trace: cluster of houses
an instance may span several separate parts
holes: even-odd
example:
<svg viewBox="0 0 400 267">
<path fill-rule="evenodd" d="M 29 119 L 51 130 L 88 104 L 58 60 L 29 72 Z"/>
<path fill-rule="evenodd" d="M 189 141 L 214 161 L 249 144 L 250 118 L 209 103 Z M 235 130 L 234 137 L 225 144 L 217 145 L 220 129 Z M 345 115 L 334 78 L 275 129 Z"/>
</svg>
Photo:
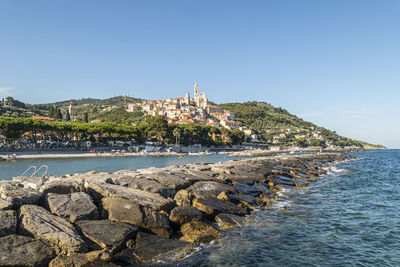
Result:
<svg viewBox="0 0 400 267">
<path fill-rule="evenodd" d="M 217 127 L 223 127 L 229 129 L 238 129 L 242 131 L 253 140 L 257 140 L 258 138 L 257 134 L 252 130 L 239 125 L 235 120 L 235 115 L 231 112 L 227 110 L 224 110 L 217 106 L 209 105 L 208 100 L 205 93 L 199 94 L 198 86 L 197 82 L 194 87 L 194 99 L 190 98 L 190 92 L 186 93 L 185 97 L 164 99 L 165 100 L 144 100 L 139 102 L 128 104 L 127 109 L 128 112 L 133 112 L 137 110 L 141 110 L 146 114 L 152 116 L 165 116 L 169 123 L 183 124 L 188 123 L 195 123 Z"/>
<path fill-rule="evenodd" d="M 308 141 L 312 141 L 317 140 L 325 141 L 323 136 L 320 131 L 315 130 L 313 126 L 309 129 L 302 129 L 304 128 L 294 129 L 290 128 L 274 130 L 267 130 L 267 133 L 271 135 L 272 139 L 270 140 L 272 144 L 279 144 L 285 142 L 287 138 L 296 139 L 304 139 Z"/>
</svg>

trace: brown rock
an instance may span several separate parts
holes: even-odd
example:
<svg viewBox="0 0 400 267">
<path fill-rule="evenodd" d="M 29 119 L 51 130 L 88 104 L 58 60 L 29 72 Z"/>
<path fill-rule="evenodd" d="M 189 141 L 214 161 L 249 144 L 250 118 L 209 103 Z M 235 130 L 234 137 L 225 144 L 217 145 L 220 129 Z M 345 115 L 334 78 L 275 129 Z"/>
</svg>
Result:
<svg viewBox="0 0 400 267">
<path fill-rule="evenodd" d="M 54 256 L 54 252 L 51 247 L 47 243 L 42 240 L 24 236 L 16 235 L 8 235 L 8 236 L 0 238 L 0 266 L 28 266 L 43 267 L 47 266 L 49 262 Z"/>
<path fill-rule="evenodd" d="M 72 267 L 70 266 L 79 267 L 114 267 L 118 266 L 114 264 L 100 259 L 94 259 L 90 257 L 91 252 L 86 254 L 80 253 L 72 253 L 68 255 L 59 254 L 61 255 L 59 255 L 49 263 L 49 267 Z"/>
<path fill-rule="evenodd" d="M 7 210 L 12 209 L 13 206 L 12 203 L 7 201 L 0 198 L 0 210 Z"/>
<path fill-rule="evenodd" d="M 170 211 L 175 205 L 172 200 L 164 198 L 158 194 L 144 191 L 140 190 L 117 185 L 109 184 L 96 184 L 84 184 L 88 192 L 95 201 L 96 203 L 100 203 L 101 198 L 106 197 L 118 197 L 128 199 L 135 202 L 141 206 L 150 208 L 156 211 L 163 210 Z"/>
<path fill-rule="evenodd" d="M 134 254 L 138 260 L 142 263 L 147 263 L 159 261 L 169 261 L 178 259 L 182 258 L 193 251 L 193 245 L 179 240 L 168 239 L 158 236 L 141 232 L 137 235 L 135 247 Z"/>
<path fill-rule="evenodd" d="M 180 239 L 183 241 L 197 243 L 206 243 L 211 241 L 221 236 L 221 233 L 214 229 L 213 227 L 202 222 L 190 222 L 192 223 L 187 223 L 183 225 L 182 224 L 181 231 L 183 235 L 184 236 Z"/>
<path fill-rule="evenodd" d="M 12 208 L 17 210 L 20 206 L 28 204 L 37 204 L 39 201 L 42 195 L 38 192 L 32 189 L 26 189 L 22 187 L 18 186 L 15 185 L 10 182 L 8 183 L 3 183 L 0 187 L 0 198 L 12 204 Z"/>
<path fill-rule="evenodd" d="M 194 196 L 193 194 L 188 192 L 187 190 L 183 189 L 179 191 L 178 191 L 174 197 L 174 199 L 177 205 L 181 206 L 186 205 L 191 205 L 193 200 Z"/>
<path fill-rule="evenodd" d="M 71 252 L 87 252 L 87 246 L 71 223 L 64 219 L 51 214 L 45 209 L 41 207 L 32 205 L 23 205 L 19 211 L 19 222 L 18 233 L 23 235 L 32 236 L 49 242 L 57 251 L 66 253 Z"/>
<path fill-rule="evenodd" d="M 77 221 L 76 224 L 79 230 L 86 239 L 92 242 L 88 242 L 89 248 L 95 250 L 102 249 L 106 249 L 114 253 L 119 251 L 123 249 L 126 241 L 134 237 L 138 229 L 138 227 L 131 226 L 127 224 L 123 223 L 119 223 L 111 221 L 105 220 L 84 220 L 80 221 Z"/>
<path fill-rule="evenodd" d="M 52 213 L 67 219 L 72 222 L 79 220 L 94 220 L 98 219 L 99 215 L 97 208 L 93 203 L 89 195 L 83 192 L 77 192 L 79 193 L 63 194 L 59 194 L 49 193 L 46 199 L 46 207 L 47 205 Z"/>
<path fill-rule="evenodd" d="M 15 234 L 16 232 L 17 227 L 17 223 L 16 212 L 11 210 L 0 210 L 0 237 L 3 237 L 8 235 Z"/>
<path fill-rule="evenodd" d="M 150 208 L 140 206 L 137 203 L 127 199 L 116 197 L 111 198 L 103 198 L 102 203 L 103 208 L 108 214 L 108 219 L 118 222 L 123 222 L 131 224 L 136 225 L 149 230 L 158 235 L 169 238 L 172 232 L 172 230 L 169 224 L 169 221 L 167 217 L 159 212 L 151 210 Z"/>
<path fill-rule="evenodd" d="M 187 205 L 183 206 L 178 206 L 173 209 L 170 214 L 169 219 L 173 222 L 180 225 L 194 221 L 201 221 L 202 219 L 202 214 L 199 210 L 192 206 L 188 206 Z"/>
<path fill-rule="evenodd" d="M 242 225 L 246 223 L 246 218 L 235 215 L 234 214 L 220 213 L 215 218 L 216 222 L 218 223 L 221 230 L 227 230 L 234 227 Z"/>
<path fill-rule="evenodd" d="M 195 198 L 193 201 L 193 206 L 197 208 L 198 210 L 202 211 L 211 216 L 214 216 L 219 213 L 228 213 L 240 215 L 246 215 L 247 213 L 246 209 L 241 208 L 230 202 L 225 202 L 215 197 L 209 197 L 207 198 Z"/>
</svg>

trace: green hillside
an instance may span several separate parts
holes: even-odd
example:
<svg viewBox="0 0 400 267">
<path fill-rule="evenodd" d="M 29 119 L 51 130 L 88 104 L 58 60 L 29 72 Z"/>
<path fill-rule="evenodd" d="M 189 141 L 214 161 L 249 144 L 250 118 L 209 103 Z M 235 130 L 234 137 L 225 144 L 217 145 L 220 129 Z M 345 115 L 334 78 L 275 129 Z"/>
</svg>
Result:
<svg viewBox="0 0 400 267">
<path fill-rule="evenodd" d="M 257 131 L 267 142 L 271 143 L 287 145 L 310 146 L 324 146 L 328 145 L 345 146 L 356 146 L 363 147 L 366 145 L 373 147 L 381 148 L 383 147 L 340 136 L 335 132 L 306 121 L 290 113 L 284 109 L 275 107 L 270 104 L 263 102 L 254 102 L 220 104 L 219 106 L 224 109 L 235 113 L 235 120 L 248 127 Z"/>
<path fill-rule="evenodd" d="M 357 146 L 361 147 L 383 149 L 385 147 L 364 142 L 340 136 L 335 132 L 306 121 L 290 113 L 284 109 L 275 107 L 268 103 L 252 101 L 254 102 L 236 103 L 228 103 L 218 105 L 225 110 L 229 110 L 235 114 L 235 120 L 242 125 L 257 131 L 262 140 L 264 140 L 271 144 L 293 146 L 328 146 L 332 145 L 341 146 Z M 17 117 L 48 116 L 50 110 L 57 109 L 58 113 L 63 109 L 64 115 L 68 108 L 72 101 L 74 118 L 83 121 L 99 120 L 103 122 L 108 122 L 132 125 L 137 125 L 144 122 L 145 116 L 142 111 L 129 112 L 125 111 L 128 104 L 140 101 L 142 99 L 124 96 L 118 96 L 106 99 L 96 99 L 92 98 L 76 99 L 44 104 L 26 104 L 9 97 L 0 103 L 0 116 Z"/>
</svg>

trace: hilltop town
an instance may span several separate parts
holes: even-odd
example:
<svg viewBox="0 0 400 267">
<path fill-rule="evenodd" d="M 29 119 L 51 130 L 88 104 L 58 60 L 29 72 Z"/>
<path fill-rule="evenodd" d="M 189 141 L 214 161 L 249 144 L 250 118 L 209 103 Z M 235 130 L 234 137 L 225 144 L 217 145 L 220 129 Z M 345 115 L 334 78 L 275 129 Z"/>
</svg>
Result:
<svg viewBox="0 0 400 267">
<path fill-rule="evenodd" d="M 10 96 L 0 102 L 0 116 L 15 118 L 32 118 L 46 123 L 63 122 L 83 122 L 88 123 L 88 128 L 99 127 L 94 125 L 108 122 L 135 127 L 147 122 L 148 118 L 155 117 L 163 118 L 171 126 L 168 131 L 179 126 L 181 130 L 196 125 L 203 127 L 209 127 L 202 135 L 206 140 L 210 134 L 212 142 L 222 143 L 229 140 L 222 130 L 235 131 L 234 136 L 243 135 L 242 142 L 256 142 L 260 145 L 292 147 L 347 147 L 351 146 L 380 148 L 382 147 L 341 136 L 334 132 L 301 119 L 281 108 L 276 107 L 264 102 L 229 103 L 216 105 L 209 101 L 205 93 L 199 93 L 199 87 L 196 82 L 193 91 L 193 99 L 187 91 L 184 97 L 172 98 L 160 100 L 147 100 L 124 96 L 120 96 L 107 99 L 94 99 L 90 98 L 45 104 L 27 104 L 14 99 Z M 186 132 L 187 138 L 187 143 L 192 143 L 196 140 Z M 141 138 L 153 139 L 142 132 Z M 8 137 L 3 129 L 0 133 Z M 175 134 L 171 133 L 169 138 L 174 138 Z"/>
<path fill-rule="evenodd" d="M 200 93 L 197 82 L 194 87 L 194 99 L 190 98 L 190 92 L 186 93 L 185 97 L 174 98 L 170 98 L 162 100 L 142 100 L 142 101 L 129 104 L 126 109 L 127 112 L 134 112 L 139 110 L 143 111 L 146 115 L 155 116 L 165 116 L 168 120 L 169 123 L 183 124 L 190 123 L 194 123 L 217 127 L 223 127 L 231 130 L 236 129 L 243 131 L 246 135 L 250 136 L 255 140 L 258 138 L 255 132 L 245 126 L 242 126 L 236 122 L 234 113 L 214 105 L 210 105 L 204 92 Z"/>
</svg>

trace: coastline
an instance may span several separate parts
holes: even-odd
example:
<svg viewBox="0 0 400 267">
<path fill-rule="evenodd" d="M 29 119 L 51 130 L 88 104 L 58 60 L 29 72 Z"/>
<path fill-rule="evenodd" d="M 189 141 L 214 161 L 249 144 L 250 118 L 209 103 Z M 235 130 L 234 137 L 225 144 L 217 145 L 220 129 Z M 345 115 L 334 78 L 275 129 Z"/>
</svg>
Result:
<svg viewBox="0 0 400 267">
<path fill-rule="evenodd" d="M 8 153 L 4 152 L 0 153 L 0 161 L 5 160 L 18 160 L 41 159 L 59 159 L 82 158 L 106 158 L 111 157 L 115 158 L 120 157 L 163 157 L 176 156 L 199 155 L 212 154 L 210 153 L 193 153 L 195 154 L 187 153 L 182 154 L 165 152 L 134 153 L 128 152 L 111 152 L 111 151 L 96 153 L 92 152 L 72 151 L 65 152 L 63 151 L 31 151 L 27 152 L 14 152 Z M 360 148 L 356 149 L 353 148 L 349 149 L 345 148 L 341 149 L 323 149 L 311 148 L 313 149 L 305 148 L 307 149 L 289 150 L 269 150 L 261 149 L 237 151 L 238 152 L 224 152 L 229 157 L 260 157 L 273 156 L 282 154 L 305 153 L 337 153 L 360 152 L 367 152 L 368 150 Z"/>
<path fill-rule="evenodd" d="M 254 214 L 256 209 L 271 205 L 279 196 L 279 191 L 284 188 L 302 187 L 317 181 L 329 165 L 333 163 L 356 158 L 348 154 L 325 154 L 283 155 L 272 157 L 262 157 L 207 164 L 192 164 L 162 168 L 154 168 L 135 170 L 123 170 L 111 173 L 102 173 L 94 172 L 43 177 L 17 177 L 10 181 L 0 181 L 0 213 L 8 214 L 1 217 L 1 225 L 11 225 L 0 238 L 0 242 L 7 245 L 0 248 L 0 261 L 0 265 L 7 265 L 8 261 L 18 259 L 47 265 L 51 259 L 50 266 L 65 266 L 69 264 L 116 264 L 123 265 L 147 263 L 158 261 L 171 262 L 192 253 L 199 244 L 206 243 L 225 234 L 225 230 L 248 223 L 245 215 Z M 36 246 L 25 255 L 13 247 L 23 242 L 28 246 L 35 242 Z"/>
</svg>

